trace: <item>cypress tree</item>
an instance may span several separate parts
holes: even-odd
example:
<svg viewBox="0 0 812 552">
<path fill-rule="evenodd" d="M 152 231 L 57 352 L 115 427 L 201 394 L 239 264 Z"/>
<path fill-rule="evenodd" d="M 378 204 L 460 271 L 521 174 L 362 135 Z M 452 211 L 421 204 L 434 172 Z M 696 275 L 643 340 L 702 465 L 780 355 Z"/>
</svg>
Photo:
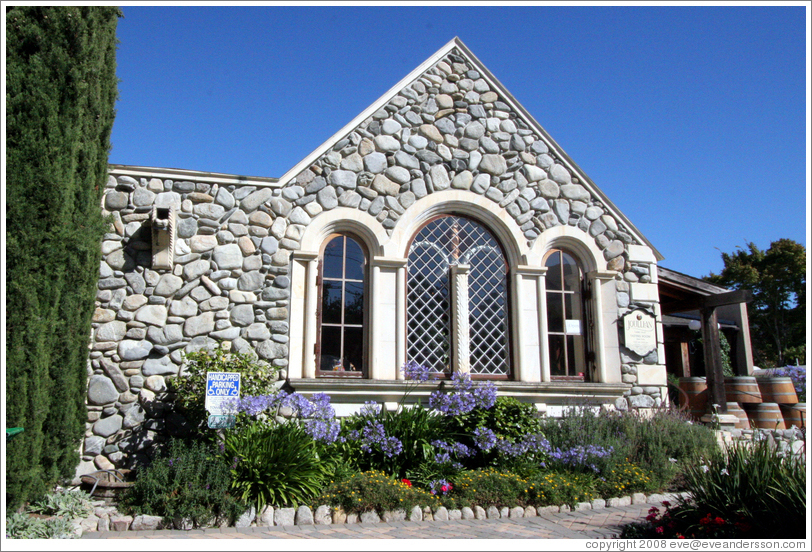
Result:
<svg viewBox="0 0 812 552">
<path fill-rule="evenodd" d="M 100 260 L 100 242 L 106 227 L 100 213 L 100 200 L 107 178 L 107 163 L 117 90 L 115 55 L 117 22 L 122 13 L 116 7 L 77 7 L 17 6 L 7 8 L 6 181 L 6 292 L 6 426 L 25 429 L 6 443 L 6 498 L 8 511 L 44 492 L 61 479 L 71 477 L 79 461 L 79 451 L 87 417 L 85 404 L 89 339 Z"/>
</svg>

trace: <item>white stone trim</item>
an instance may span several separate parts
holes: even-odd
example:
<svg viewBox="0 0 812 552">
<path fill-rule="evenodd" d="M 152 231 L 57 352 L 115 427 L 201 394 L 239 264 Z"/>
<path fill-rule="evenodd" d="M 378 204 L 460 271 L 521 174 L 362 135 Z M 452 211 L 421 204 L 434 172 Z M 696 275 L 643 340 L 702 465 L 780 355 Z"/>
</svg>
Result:
<svg viewBox="0 0 812 552">
<path fill-rule="evenodd" d="M 540 264 L 545 255 L 552 249 L 564 249 L 572 252 L 579 260 L 585 273 L 597 270 L 606 272 L 606 263 L 602 252 L 597 246 L 593 237 L 579 229 L 575 227 L 566 225 L 558 225 L 544 231 L 535 241 L 532 247 L 530 255 Z"/>
<path fill-rule="evenodd" d="M 631 244 L 628 247 L 629 261 L 632 262 L 657 263 L 657 259 L 654 251 L 649 247 Z"/>
<path fill-rule="evenodd" d="M 468 278 L 470 270 L 470 265 L 453 265 L 449 268 L 451 273 L 449 279 L 451 290 L 451 310 L 453 314 L 451 322 L 453 339 L 451 345 L 451 352 L 454 370 L 461 373 L 470 373 L 470 347 Z"/>
<path fill-rule="evenodd" d="M 355 235 L 363 241 L 370 255 L 375 256 L 381 255 L 383 251 L 383 244 L 389 239 L 384 228 L 377 220 L 367 213 L 354 208 L 344 207 L 338 207 L 329 211 L 323 212 L 316 216 L 307 227 L 301 239 L 300 250 L 305 251 L 320 251 L 326 238 L 330 235 L 336 233 L 350 233 Z"/>
<path fill-rule="evenodd" d="M 115 176 L 126 176 L 151 179 L 155 178 L 163 180 L 167 179 L 175 181 L 183 180 L 224 185 L 232 185 L 266 187 L 282 187 L 278 179 L 269 177 L 257 177 L 191 170 L 170 168 L 163 168 L 110 164 L 108 168 L 108 174 Z"/>
<path fill-rule="evenodd" d="M 543 361 L 547 348 L 543 341 L 542 321 L 546 320 L 544 313 L 544 278 L 547 271 L 547 267 L 534 267 L 522 265 L 512 268 L 513 281 L 511 302 L 514 307 L 511 309 L 514 326 L 512 345 L 514 346 L 514 381 L 536 383 L 547 380 L 542 380 Z"/>
<path fill-rule="evenodd" d="M 491 200 L 473 192 L 461 190 L 445 190 L 433 193 L 417 201 L 402 214 L 392 232 L 390 240 L 384 247 L 387 255 L 400 258 L 408 258 L 408 248 L 414 235 L 430 218 L 444 214 L 455 214 L 467 216 L 483 224 L 496 238 L 504 249 L 508 266 L 512 267 L 522 264 L 531 264 L 526 261 L 527 252 L 526 240 L 512 216 Z"/>
</svg>

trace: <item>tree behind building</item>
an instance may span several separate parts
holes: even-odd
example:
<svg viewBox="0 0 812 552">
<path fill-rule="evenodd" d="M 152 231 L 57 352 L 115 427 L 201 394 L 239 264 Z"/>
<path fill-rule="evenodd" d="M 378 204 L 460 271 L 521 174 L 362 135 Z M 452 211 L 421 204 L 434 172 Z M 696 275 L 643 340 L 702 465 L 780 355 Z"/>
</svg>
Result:
<svg viewBox="0 0 812 552">
<path fill-rule="evenodd" d="M 712 273 L 705 278 L 709 282 L 733 289 L 751 289 L 755 298 L 748 308 L 751 336 L 755 363 L 762 367 L 775 367 L 797 362 L 805 364 L 806 322 L 806 251 L 803 245 L 789 239 L 781 239 L 771 243 L 768 250 L 762 251 L 752 242 L 747 245 L 747 249 L 739 248 L 732 254 L 722 253 L 724 268 L 719 275 Z"/>
</svg>

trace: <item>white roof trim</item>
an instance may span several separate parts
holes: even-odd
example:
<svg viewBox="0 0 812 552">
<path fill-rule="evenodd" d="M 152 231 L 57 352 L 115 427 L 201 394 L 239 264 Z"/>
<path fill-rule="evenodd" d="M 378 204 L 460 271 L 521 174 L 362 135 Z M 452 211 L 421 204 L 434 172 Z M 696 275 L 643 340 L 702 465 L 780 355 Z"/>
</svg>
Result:
<svg viewBox="0 0 812 552">
<path fill-rule="evenodd" d="M 658 261 L 665 259 L 659 252 L 642 234 L 636 227 L 574 162 L 534 118 L 513 96 L 483 64 L 459 39 L 455 37 L 454 41 L 459 48 L 477 67 L 479 71 L 494 88 L 498 89 L 505 102 L 525 119 L 534 130 L 538 132 L 549 148 L 556 152 L 564 164 L 572 173 L 576 174 L 583 185 L 591 192 L 598 196 L 613 216 L 621 220 L 637 239 L 651 249 Z"/>
<path fill-rule="evenodd" d="M 316 160 L 357 127 L 365 120 L 379 109 L 386 105 L 390 100 L 404 88 L 419 77 L 433 65 L 459 44 L 456 37 L 444 46 L 394 86 L 382 96 L 330 138 L 287 172 L 279 180 L 279 185 L 284 186 L 295 176 L 313 164 Z"/>
<path fill-rule="evenodd" d="M 223 185 L 247 185 L 261 187 L 280 187 L 278 179 L 266 177 L 253 177 L 229 174 L 170 168 L 161 168 L 112 164 L 108 168 L 108 174 L 115 176 L 120 175 L 124 176 L 178 180 L 191 180 L 196 182 L 215 183 Z"/>
<path fill-rule="evenodd" d="M 537 132 L 551 150 L 555 151 L 563 163 L 572 173 L 577 175 L 582 184 L 591 192 L 601 199 L 608 211 L 625 225 L 638 241 L 650 248 L 658 261 L 665 259 L 662 255 L 642 234 L 636 227 L 574 162 L 534 118 L 464 44 L 459 38 L 455 37 L 378 99 L 365 110 L 280 178 L 277 185 L 283 186 L 313 163 L 375 112 L 384 106 L 399 92 L 414 81 L 456 47 L 475 65 L 478 71 L 500 95 L 506 103 L 526 120 L 533 130 Z"/>
</svg>

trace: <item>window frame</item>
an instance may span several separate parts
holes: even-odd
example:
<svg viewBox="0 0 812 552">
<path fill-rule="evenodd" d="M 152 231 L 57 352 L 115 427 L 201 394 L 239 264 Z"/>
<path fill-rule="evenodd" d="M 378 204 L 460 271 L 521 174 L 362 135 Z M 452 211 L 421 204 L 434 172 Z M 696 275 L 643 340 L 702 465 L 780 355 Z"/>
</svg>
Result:
<svg viewBox="0 0 812 552">
<path fill-rule="evenodd" d="M 364 241 L 352 232 L 334 232 L 325 237 L 320 248 L 316 281 L 317 292 L 316 321 L 315 364 L 315 378 L 334 378 L 367 379 L 369 375 L 370 301 L 370 259 L 368 249 Z M 338 323 L 326 323 L 327 327 L 341 327 L 341 345 L 343 354 L 345 328 L 361 328 L 363 337 L 361 369 L 357 371 L 334 371 L 321 369 L 323 323 L 324 265 L 325 253 L 329 244 L 340 238 L 344 239 L 342 254 L 342 278 L 328 277 L 327 281 L 337 281 L 342 283 L 342 300 L 341 315 L 342 321 Z M 345 283 L 359 283 L 358 279 L 347 279 L 346 267 L 347 263 L 347 239 L 353 240 L 359 247 L 364 257 L 363 268 L 363 317 L 362 324 L 345 324 L 344 319 L 345 309 L 344 305 Z"/>
<path fill-rule="evenodd" d="M 561 381 L 594 383 L 594 355 L 591 351 L 594 316 L 592 310 L 590 285 L 581 261 L 572 251 L 561 247 L 554 247 L 546 252 L 542 260 L 542 266 L 548 269 L 545 278 L 545 310 L 543 314 L 547 328 L 547 341 L 545 346 L 551 381 Z M 579 319 L 581 330 L 581 334 L 567 334 L 566 329 L 567 312 L 566 307 L 566 295 L 577 296 L 580 313 Z M 555 368 L 551 357 L 552 349 L 552 338 L 564 337 L 564 366 L 565 374 L 552 374 Z M 561 316 L 563 325 L 560 331 L 550 330 L 550 294 L 559 295 Z M 576 290 L 566 290 L 564 268 L 564 254 L 571 258 L 578 272 L 578 285 Z M 556 254 L 560 255 L 559 269 L 560 288 L 552 290 L 549 286 L 552 267 L 547 266 L 550 260 Z M 573 336 L 573 360 L 569 359 L 568 336 Z M 578 339 L 579 336 L 582 344 L 578 345 Z M 579 349 L 581 358 L 579 362 Z"/>
<path fill-rule="evenodd" d="M 469 373 L 472 380 L 508 381 L 514 379 L 516 373 L 514 367 L 515 348 L 512 339 L 513 335 L 512 300 L 512 287 L 511 268 L 505 248 L 495 233 L 486 223 L 475 217 L 467 214 L 451 211 L 434 215 L 425 220 L 413 233 L 409 240 L 405 251 L 407 263 L 406 268 L 406 313 L 406 319 L 404 340 L 407 359 L 409 361 L 409 291 L 410 287 L 409 266 L 409 260 L 414 242 L 422 230 L 439 219 L 452 217 L 465 219 L 481 227 L 492 237 L 498 248 L 505 270 L 504 274 L 505 326 L 505 341 L 507 370 L 505 374 L 489 374 Z M 449 339 L 449 358 L 453 358 L 453 351 L 455 347 L 453 327 L 453 317 L 457 315 L 451 307 L 451 275 L 449 274 L 448 286 L 449 316 L 447 328 Z M 438 372 L 438 379 L 449 379 L 455 371 L 455 366 L 450 366 L 450 372 Z M 466 308 L 469 318 L 469 340 L 471 335 L 470 324 L 470 295 L 469 304 Z"/>
</svg>

